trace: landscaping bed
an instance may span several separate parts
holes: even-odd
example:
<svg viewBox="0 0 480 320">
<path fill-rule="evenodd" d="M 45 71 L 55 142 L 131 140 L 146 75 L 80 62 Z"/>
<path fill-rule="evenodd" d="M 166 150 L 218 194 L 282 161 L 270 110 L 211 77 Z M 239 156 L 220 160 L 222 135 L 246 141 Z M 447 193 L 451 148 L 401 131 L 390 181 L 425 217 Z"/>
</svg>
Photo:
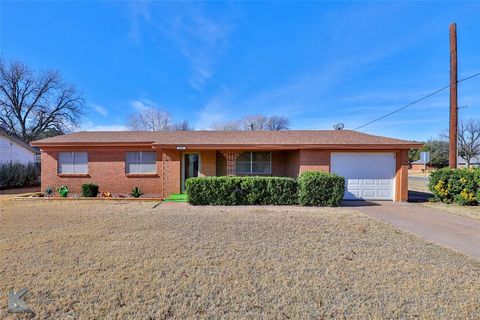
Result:
<svg viewBox="0 0 480 320">
<path fill-rule="evenodd" d="M 126 202 L 118 201 L 36 202 L 3 200 L 0 210 L 0 292 L 23 288 L 30 289 L 24 299 L 40 318 L 178 318 L 217 318 L 228 319 L 251 318 L 284 319 L 361 318 L 444 318 L 475 319 L 480 317 L 480 261 L 428 242 L 372 219 L 350 208 L 266 207 L 251 206 L 221 207 L 183 207 L 155 206 L 147 202 Z M 7 318 L 7 295 L 0 296 L 0 318 Z"/>
<path fill-rule="evenodd" d="M 55 200 L 68 201 L 73 201 L 82 200 L 87 201 L 91 200 L 98 201 L 163 201 L 165 198 L 157 197 L 144 197 L 140 198 L 124 197 L 87 197 L 75 196 L 65 197 L 51 196 L 45 197 L 42 192 L 41 194 L 28 194 L 20 195 L 13 198 L 16 200 L 26 200 L 24 201 L 33 200 L 40 200 L 51 201 Z"/>
</svg>

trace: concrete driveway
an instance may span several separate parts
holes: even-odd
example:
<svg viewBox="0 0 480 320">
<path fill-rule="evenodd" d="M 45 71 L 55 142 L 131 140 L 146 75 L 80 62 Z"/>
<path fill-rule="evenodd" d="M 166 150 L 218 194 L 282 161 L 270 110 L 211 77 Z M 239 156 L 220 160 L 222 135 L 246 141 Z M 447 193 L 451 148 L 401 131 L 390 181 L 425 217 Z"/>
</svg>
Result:
<svg viewBox="0 0 480 320">
<path fill-rule="evenodd" d="M 480 259 L 480 221 L 478 221 L 432 209 L 409 203 L 382 202 L 352 202 L 344 204 L 347 206 L 352 206 L 363 213 L 391 224 L 399 228 L 441 245 L 445 246 L 473 257 Z"/>
</svg>

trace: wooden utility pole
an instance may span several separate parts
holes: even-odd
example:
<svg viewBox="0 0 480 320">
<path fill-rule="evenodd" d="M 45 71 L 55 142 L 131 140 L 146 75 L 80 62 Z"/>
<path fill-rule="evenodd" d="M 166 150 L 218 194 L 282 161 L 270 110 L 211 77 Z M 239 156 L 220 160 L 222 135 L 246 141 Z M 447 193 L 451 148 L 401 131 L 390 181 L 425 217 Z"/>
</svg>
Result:
<svg viewBox="0 0 480 320">
<path fill-rule="evenodd" d="M 457 87 L 458 82 L 457 73 L 457 40 L 456 23 L 452 23 L 450 26 L 450 104 L 449 139 L 449 164 L 450 168 L 457 168 L 457 150 L 458 128 L 458 110 Z"/>
</svg>

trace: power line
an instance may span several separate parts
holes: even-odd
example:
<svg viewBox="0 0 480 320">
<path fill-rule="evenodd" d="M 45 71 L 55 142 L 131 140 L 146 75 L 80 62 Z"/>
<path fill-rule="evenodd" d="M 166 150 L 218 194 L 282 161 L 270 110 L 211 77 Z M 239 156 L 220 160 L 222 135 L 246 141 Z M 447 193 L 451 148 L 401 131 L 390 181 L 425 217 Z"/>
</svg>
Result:
<svg viewBox="0 0 480 320">
<path fill-rule="evenodd" d="M 480 72 L 478 73 L 477 73 L 473 75 L 466 77 L 458 81 L 458 83 L 468 80 L 475 77 L 480 76 Z"/>
<path fill-rule="evenodd" d="M 391 112 L 373 120 L 354 129 L 355 130 L 357 130 L 383 119 L 391 115 L 409 107 L 428 98 L 441 92 L 450 87 L 450 85 L 448 85 L 426 95 L 421 98 L 399 108 Z M 470 76 L 464 78 L 456 82 L 458 83 L 480 76 L 480 73 L 477 73 Z"/>
<path fill-rule="evenodd" d="M 355 130 L 357 130 L 378 121 L 383 119 L 406 108 L 415 104 L 432 96 L 450 87 L 449 85 L 446 86 L 441 88 L 417 100 L 408 104 L 389 113 L 385 115 L 375 119 L 369 122 L 354 129 Z"/>
</svg>

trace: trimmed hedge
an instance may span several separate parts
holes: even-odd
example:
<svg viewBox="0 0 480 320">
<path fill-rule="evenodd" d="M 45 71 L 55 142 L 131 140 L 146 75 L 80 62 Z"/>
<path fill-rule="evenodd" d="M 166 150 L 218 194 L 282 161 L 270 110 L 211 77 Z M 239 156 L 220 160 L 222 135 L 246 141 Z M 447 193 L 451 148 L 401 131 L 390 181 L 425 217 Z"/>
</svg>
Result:
<svg viewBox="0 0 480 320">
<path fill-rule="evenodd" d="M 86 184 L 82 184 L 81 189 L 82 187 L 82 197 L 97 197 L 99 190 L 99 186 L 95 184 L 91 183 L 84 183 Z"/>
<path fill-rule="evenodd" d="M 186 191 L 189 203 L 193 205 L 290 205 L 297 204 L 297 183 L 295 179 L 283 177 L 260 177 L 204 177 L 187 179 L 186 184 Z"/>
<path fill-rule="evenodd" d="M 262 177 L 258 176 L 250 177 L 204 177 L 187 179 L 186 184 L 186 191 L 189 203 L 193 205 L 292 205 L 299 204 L 309 206 L 339 206 L 343 198 L 344 192 L 344 178 L 331 174 L 319 172 L 307 172 L 302 174 L 298 180 L 292 178 L 282 177 Z"/>
<path fill-rule="evenodd" d="M 459 169 L 442 168 L 434 171 L 430 174 L 429 188 L 434 196 L 434 200 L 446 203 L 455 203 L 461 205 L 478 205 L 480 202 L 480 169 L 467 168 Z"/>
<path fill-rule="evenodd" d="M 341 202 L 342 202 L 345 190 L 345 179 L 337 175 L 318 171 L 308 171 L 301 174 L 298 179 L 299 189 L 299 204 L 306 206 L 328 206 L 335 207 L 340 206 Z"/>
<path fill-rule="evenodd" d="M 26 187 L 40 184 L 39 183 L 40 171 L 37 165 L 33 163 L 24 164 L 16 162 L 0 164 L 0 189 L 16 188 L 21 187 Z"/>
</svg>

